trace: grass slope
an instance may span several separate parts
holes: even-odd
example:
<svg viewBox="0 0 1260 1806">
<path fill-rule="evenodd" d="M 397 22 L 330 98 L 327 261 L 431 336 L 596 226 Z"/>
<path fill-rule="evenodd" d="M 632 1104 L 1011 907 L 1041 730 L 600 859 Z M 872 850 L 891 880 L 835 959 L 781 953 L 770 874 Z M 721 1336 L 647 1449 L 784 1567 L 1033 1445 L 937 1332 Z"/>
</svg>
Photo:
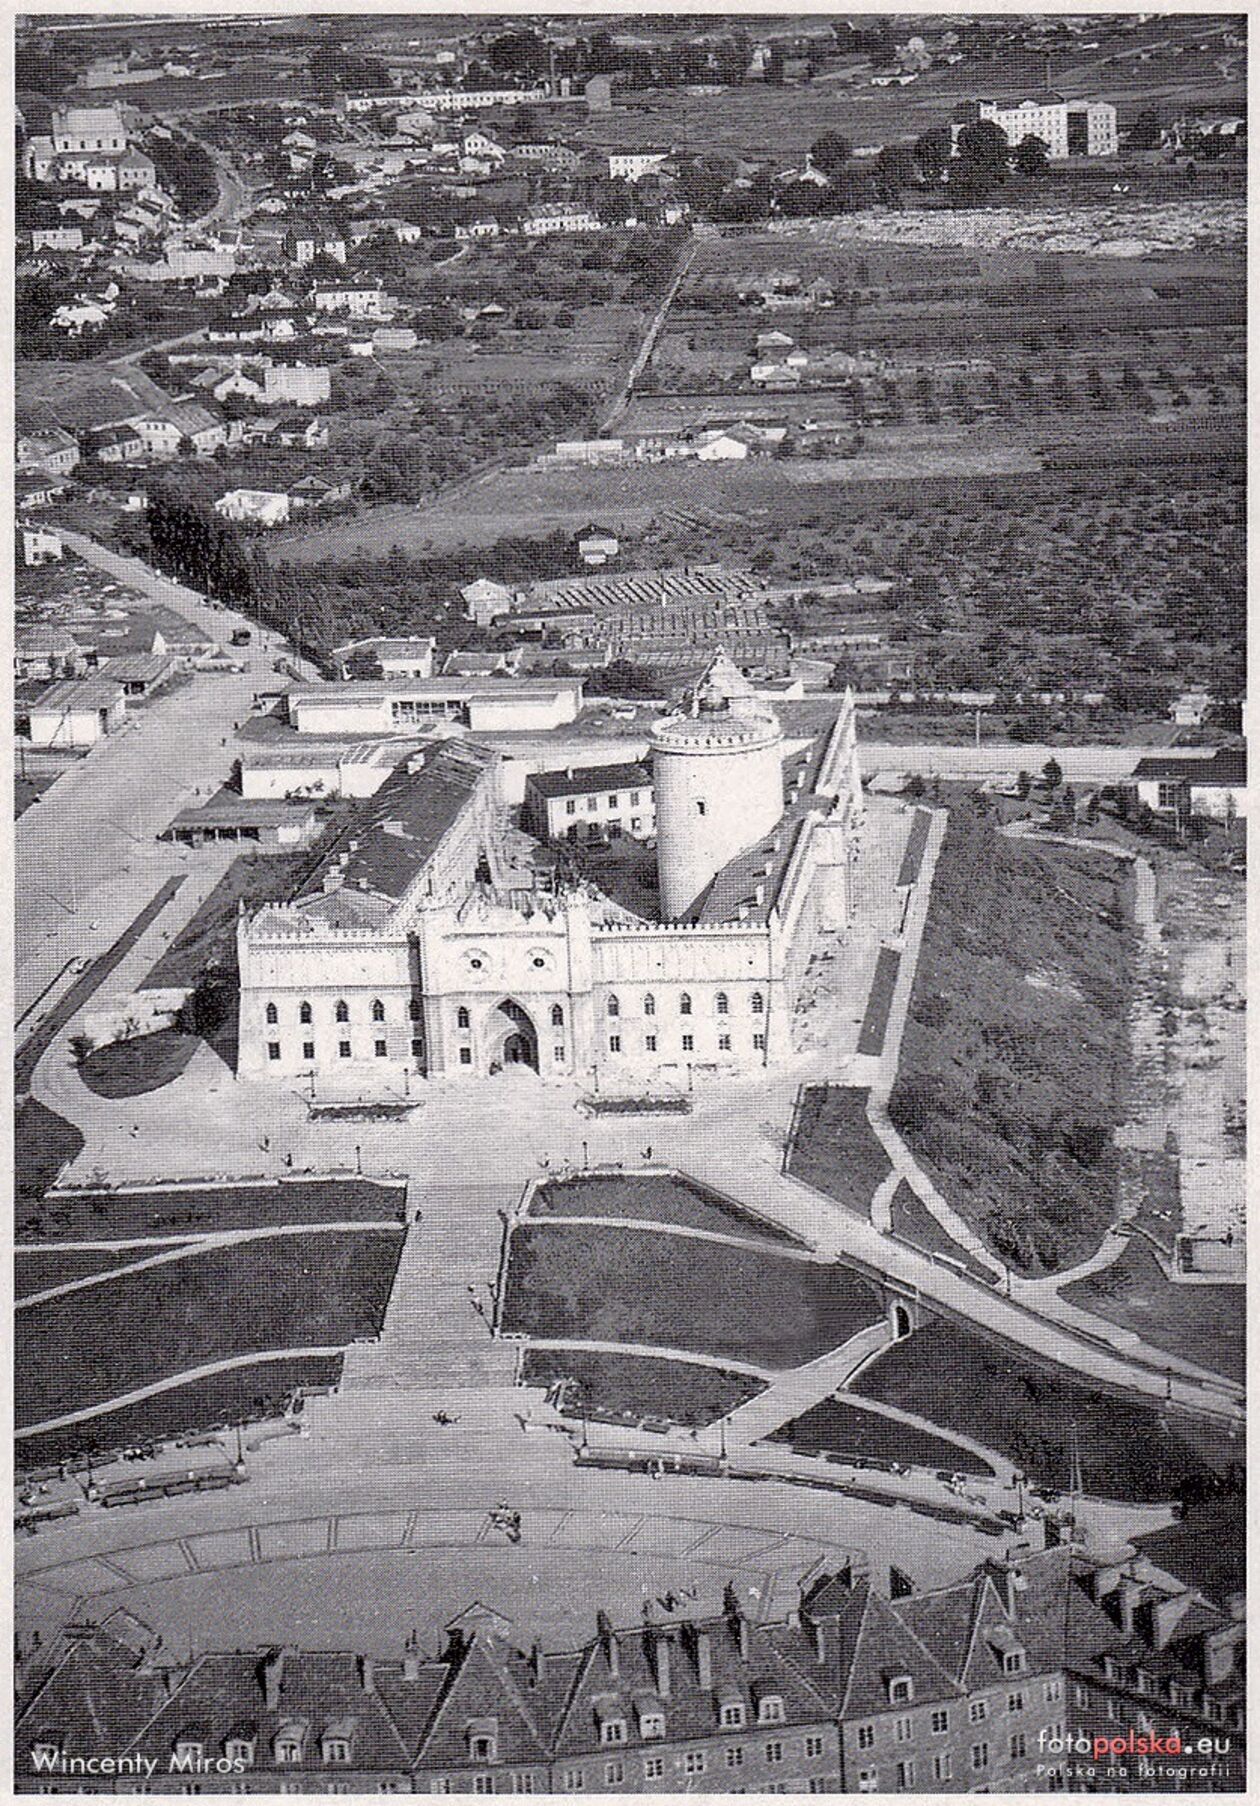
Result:
<svg viewBox="0 0 1260 1806">
<path fill-rule="evenodd" d="M 951 1237 L 917 1196 L 903 1178 L 898 1184 L 891 1201 L 890 1214 L 892 1234 L 924 1251 L 940 1253 L 960 1262 L 972 1273 L 987 1280 L 996 1278 L 996 1269 L 984 1263 Z"/>
<path fill-rule="evenodd" d="M 1234 1379 L 1244 1378 L 1246 1346 L 1246 1299 L 1243 1285 L 1176 1285 L 1165 1278 L 1149 1247 L 1136 1235 L 1118 1259 L 1107 1268 L 1062 1288 L 1061 1296 L 1068 1302 L 1136 1333 L 1148 1342 Z"/>
<path fill-rule="evenodd" d="M 1022 1468 L 1034 1484 L 1066 1489 L 1069 1484 L 1073 1422 L 1076 1426 L 1085 1493 L 1093 1496 L 1141 1501 L 1162 1501 L 1177 1498 L 1183 1486 L 1205 1480 L 1208 1470 L 1189 1442 L 1168 1428 L 1159 1411 L 1074 1382 L 1066 1372 L 1036 1365 L 944 1320 L 934 1320 L 890 1347 L 859 1374 L 852 1388 L 857 1395 L 902 1408 L 1005 1454 Z"/>
<path fill-rule="evenodd" d="M 94 1049 L 79 1066 L 80 1076 L 87 1087 L 100 1096 L 115 1099 L 145 1094 L 164 1087 L 183 1073 L 200 1044 L 200 1037 L 166 1029 Z"/>
<path fill-rule="evenodd" d="M 20 1470 L 27 1470 L 83 1452 L 107 1452 L 135 1444 L 278 1415 L 296 1387 L 335 1385 L 340 1379 L 342 1356 L 289 1358 L 233 1369 L 188 1386 L 180 1386 L 86 1421 L 17 1441 L 15 1459 Z"/>
<path fill-rule="evenodd" d="M 868 1217 L 872 1195 L 891 1170 L 891 1163 L 865 1113 L 870 1090 L 823 1085 L 807 1087 L 802 1096 L 789 1157 L 790 1174 Z"/>
<path fill-rule="evenodd" d="M 284 1237 L 211 1249 L 171 1265 L 127 1276 L 18 1313 L 15 1334 L 16 1415 L 20 1423 L 36 1422 L 104 1401 L 163 1377 L 222 1358 L 277 1349 L 344 1344 L 380 1328 L 403 1241 L 403 1231 L 367 1231 Z"/>
<path fill-rule="evenodd" d="M 76 1127 L 33 1097 L 26 1097 L 17 1111 L 14 1123 L 14 1169 L 17 1210 L 38 1202 L 56 1181 L 63 1169 L 77 1157 L 84 1147 L 84 1138 Z"/>
<path fill-rule="evenodd" d="M 540 1218 L 583 1216 L 634 1218 L 801 1247 L 801 1243 L 787 1231 L 688 1179 L 669 1176 L 599 1176 L 548 1183 L 538 1188 L 531 1203 L 530 1216 Z"/>
<path fill-rule="evenodd" d="M 102 1190 L 45 1199 L 37 1211 L 20 1218 L 17 1231 L 22 1238 L 109 1239 L 192 1230 L 269 1227 L 301 1222 L 402 1221 L 405 1208 L 405 1188 L 349 1177 L 344 1179 L 283 1181 L 279 1183 L 151 1191 Z"/>
<path fill-rule="evenodd" d="M 158 1251 L 155 1247 L 140 1244 L 115 1250 L 97 1249 L 43 1249 L 36 1247 L 18 1247 L 15 1260 L 15 1296 L 20 1300 L 47 1289 L 141 1260 Z"/>
<path fill-rule="evenodd" d="M 937 866 L 890 1115 L 952 1204 L 1017 1270 L 1032 1274 L 1061 1270 L 1092 1251 L 1117 1210 L 1117 1161 L 1110 1134 L 1123 1115 L 1131 945 L 1123 910 L 1123 874 L 1107 856 L 1037 848 L 1001 837 L 988 819 L 967 808 L 953 809 Z"/>
<path fill-rule="evenodd" d="M 799 1453 L 831 1452 L 850 1457 L 886 1461 L 985 1476 L 994 1474 L 991 1465 L 956 1443 L 842 1399 L 826 1399 L 772 1433 L 770 1440 L 789 1443 Z"/>
<path fill-rule="evenodd" d="M 528 1349 L 524 1357 L 523 1378 L 526 1385 L 549 1386 L 562 1376 L 577 1382 L 566 1395 L 565 1412 L 605 1411 L 637 1417 L 661 1417 L 687 1427 L 711 1424 L 763 1390 L 762 1383 L 746 1375 L 645 1356 L 611 1354 L 577 1349 Z"/>
<path fill-rule="evenodd" d="M 616 1228 L 558 1224 L 520 1226 L 512 1234 L 502 1321 L 505 1331 L 542 1337 L 661 1345 L 782 1368 L 798 1365 L 840 1345 L 883 1314 L 875 1288 L 847 1269 L 788 1259 L 765 1251 Z"/>
</svg>

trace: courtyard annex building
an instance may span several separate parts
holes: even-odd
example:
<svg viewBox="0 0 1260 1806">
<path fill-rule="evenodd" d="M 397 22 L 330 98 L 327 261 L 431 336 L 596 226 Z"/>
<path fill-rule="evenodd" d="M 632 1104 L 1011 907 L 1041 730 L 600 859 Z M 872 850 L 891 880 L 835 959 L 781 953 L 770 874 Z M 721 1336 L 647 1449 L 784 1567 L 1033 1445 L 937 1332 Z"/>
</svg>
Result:
<svg viewBox="0 0 1260 1806">
<path fill-rule="evenodd" d="M 1185 1791 L 1235 1792 L 1243 1785 L 1244 1686 L 1242 1600 L 1220 1607 L 1128 1551 L 1115 1561 L 1088 1558 L 1063 1545 L 1013 1562 L 989 1559 L 956 1585 L 890 1600 L 859 1572 L 819 1580 L 785 1621 L 758 1622 L 729 1590 L 720 1616 L 615 1629 L 601 1613 L 593 1640 L 575 1651 L 520 1650 L 506 1621 L 481 1604 L 459 1614 L 436 1658 L 409 1647 L 399 1660 L 281 1648 L 199 1654 L 180 1667 L 159 1661 L 148 1630 L 123 1611 L 100 1626 L 72 1625 L 21 1684 L 15 1740 L 17 1791 L 499 1794 L 1051 1792 L 1086 1790 L 1088 1761 L 1064 1747 L 1124 1733 L 1208 1744 Z M 1095 1785 L 1097 1791 L 1178 1791 L 1176 1756 L 1144 1781 L 1136 1758 Z"/>
<path fill-rule="evenodd" d="M 675 712 L 659 719 L 652 733 L 658 920 L 648 920 L 586 880 L 560 880 L 540 844 L 511 826 L 501 798 L 497 754 L 469 740 L 446 740 L 421 749 L 355 810 L 294 894 L 240 919 L 240 1074 L 362 1091 L 401 1085 L 402 1074 L 481 1077 L 516 1066 L 555 1076 L 640 1081 L 659 1069 L 755 1070 L 790 1053 L 792 1016 L 805 969 L 821 935 L 846 928 L 863 809 L 852 697 L 846 695 L 832 730 L 786 762 L 775 711 L 721 654 Z"/>
</svg>

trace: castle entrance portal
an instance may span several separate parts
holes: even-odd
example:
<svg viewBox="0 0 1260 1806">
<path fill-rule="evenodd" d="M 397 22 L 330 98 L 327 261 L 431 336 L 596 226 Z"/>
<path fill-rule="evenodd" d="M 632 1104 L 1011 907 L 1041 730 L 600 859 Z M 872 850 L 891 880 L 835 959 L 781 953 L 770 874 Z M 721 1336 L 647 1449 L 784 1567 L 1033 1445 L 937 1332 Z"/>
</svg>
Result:
<svg viewBox="0 0 1260 1806">
<path fill-rule="evenodd" d="M 504 999 L 490 1017 L 487 1027 L 487 1039 L 491 1068 L 511 1069 L 523 1067 L 539 1071 L 537 1032 L 527 1012 L 514 1000 Z"/>
</svg>

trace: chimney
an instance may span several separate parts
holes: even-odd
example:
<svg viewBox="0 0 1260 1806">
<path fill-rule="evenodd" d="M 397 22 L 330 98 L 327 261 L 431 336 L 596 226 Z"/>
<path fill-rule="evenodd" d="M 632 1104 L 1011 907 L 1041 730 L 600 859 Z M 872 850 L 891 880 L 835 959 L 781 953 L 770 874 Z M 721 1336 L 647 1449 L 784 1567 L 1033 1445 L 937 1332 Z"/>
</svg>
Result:
<svg viewBox="0 0 1260 1806">
<path fill-rule="evenodd" d="M 665 1632 L 659 1632 L 653 1637 L 652 1656 L 656 1682 L 656 1691 L 663 1700 L 669 1698 L 671 1687 L 669 1638 Z"/>
<path fill-rule="evenodd" d="M 420 1659 L 419 1652 L 413 1645 L 409 1645 L 404 1653 L 402 1668 L 402 1678 L 409 1683 L 418 1681 L 420 1674 Z"/>
<path fill-rule="evenodd" d="M 276 1711 L 279 1707 L 285 1661 L 285 1653 L 283 1649 L 273 1649 L 262 1661 L 260 1679 L 261 1679 L 265 1708 L 269 1711 Z"/>
<path fill-rule="evenodd" d="M 373 1694 L 375 1690 L 374 1662 L 372 1658 L 362 1654 L 358 1659 L 358 1666 L 360 1685 L 365 1694 Z"/>
<path fill-rule="evenodd" d="M 694 1639 L 694 1650 L 698 1686 L 704 1690 L 711 1690 L 713 1683 L 712 1647 L 710 1634 L 706 1631 L 696 1631 Z"/>
<path fill-rule="evenodd" d="M 811 1622 L 815 1652 L 815 1658 L 819 1665 L 825 1664 L 826 1658 L 825 1623 L 820 1620 Z"/>
<path fill-rule="evenodd" d="M 606 1613 L 600 1610 L 597 1614 L 596 1623 L 597 1631 L 610 1676 L 614 1679 L 619 1678 L 619 1652 L 615 1636 Z"/>
</svg>

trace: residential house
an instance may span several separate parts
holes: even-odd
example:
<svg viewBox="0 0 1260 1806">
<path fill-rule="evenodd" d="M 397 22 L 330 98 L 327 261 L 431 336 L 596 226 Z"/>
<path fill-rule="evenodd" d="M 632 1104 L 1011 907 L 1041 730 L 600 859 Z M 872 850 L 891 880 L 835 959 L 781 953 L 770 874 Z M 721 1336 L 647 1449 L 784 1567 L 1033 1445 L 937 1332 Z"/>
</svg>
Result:
<svg viewBox="0 0 1260 1806">
<path fill-rule="evenodd" d="M 34 469 L 67 476 L 80 461 L 80 448 L 73 434 L 58 426 L 19 432 L 16 442 L 16 466 L 19 471 Z"/>
<path fill-rule="evenodd" d="M 14 638 L 14 654 L 15 676 L 20 680 L 48 680 L 81 675 L 88 666 L 82 647 L 66 629 L 59 626 L 38 624 L 17 627 Z"/>
<path fill-rule="evenodd" d="M 50 132 L 56 153 L 98 152 L 121 153 L 127 149 L 127 133 L 121 112 L 116 106 L 102 107 L 53 107 Z"/>
<path fill-rule="evenodd" d="M 387 311 L 387 298 L 379 280 L 347 280 L 343 282 L 316 284 L 310 295 L 317 313 L 344 312 L 357 317 L 380 317 Z"/>
<path fill-rule="evenodd" d="M 303 477 L 293 484 L 290 493 L 291 506 L 295 509 L 306 507 L 333 506 L 349 501 L 353 488 L 349 480 L 334 482 L 314 474 Z"/>
<path fill-rule="evenodd" d="M 15 506 L 21 510 L 52 505 L 67 488 L 67 478 L 36 469 L 18 473 L 15 482 Z"/>
<path fill-rule="evenodd" d="M 147 455 L 145 440 L 136 426 L 129 423 L 121 423 L 92 430 L 85 436 L 84 450 L 103 464 L 128 464 L 141 461 Z"/>
<path fill-rule="evenodd" d="M 17 529 L 18 541 L 22 562 L 29 567 L 62 560 L 63 555 L 63 544 L 61 534 L 50 527 L 22 524 Z"/>
<path fill-rule="evenodd" d="M 1246 819 L 1246 747 L 1225 747 L 1208 756 L 1155 755 L 1140 760 L 1124 786 L 1139 803 L 1161 816 L 1182 822 L 1198 817 L 1229 821 Z"/>
<path fill-rule="evenodd" d="M 495 619 L 511 613 L 513 604 L 513 592 L 504 585 L 489 579 L 478 579 L 460 589 L 460 595 L 467 618 L 480 626 L 490 626 Z"/>
<path fill-rule="evenodd" d="M 1210 693 L 1205 691 L 1186 691 L 1176 696 L 1170 706 L 1170 715 L 1175 725 L 1202 727 L 1214 705 L 1214 700 Z"/>
<path fill-rule="evenodd" d="M 270 529 L 287 524 L 290 518 L 291 500 L 287 493 L 243 488 L 229 491 L 215 502 L 214 510 L 224 518 L 238 523 Z"/>
<path fill-rule="evenodd" d="M 608 157 L 608 174 L 611 179 L 636 183 L 646 175 L 657 173 L 672 154 L 669 149 L 652 149 L 640 148 L 632 151 L 611 152 Z"/>
<path fill-rule="evenodd" d="M 597 215 L 589 208 L 573 203 L 559 203 L 534 208 L 523 218 L 521 230 L 526 237 L 540 237 L 558 234 L 573 234 L 600 231 L 601 223 Z"/>
<path fill-rule="evenodd" d="M 639 761 L 605 766 L 569 766 L 558 770 L 529 773 L 526 780 L 521 824 L 539 838 L 553 842 L 620 838 L 624 835 L 643 840 L 655 834 L 656 818 L 654 784 L 651 767 Z"/>
<path fill-rule="evenodd" d="M 239 364 L 227 374 L 215 377 L 208 386 L 215 399 L 221 402 L 231 397 L 258 399 L 263 397 L 263 383 L 246 374 Z"/>
<path fill-rule="evenodd" d="M 122 725 L 125 717 L 125 701 L 122 686 L 104 677 L 92 676 L 54 681 L 27 709 L 31 742 L 34 746 L 80 750 L 89 748 Z"/>
<path fill-rule="evenodd" d="M 31 233 L 32 251 L 49 250 L 63 252 L 83 250 L 84 238 L 82 226 L 63 225 L 52 227 L 33 227 Z"/>
<path fill-rule="evenodd" d="M 149 696 L 171 679 L 177 669 L 176 660 L 163 653 L 137 654 L 133 653 L 110 658 L 102 662 L 102 670 L 108 679 L 121 685 L 125 697 L 130 700 L 138 700 Z"/>
<path fill-rule="evenodd" d="M 355 641 L 333 648 L 332 657 L 342 678 L 350 676 L 348 666 L 357 661 L 366 661 L 378 665 L 383 677 L 430 678 L 433 674 L 433 662 L 436 643 L 433 638 L 374 638 Z"/>
<path fill-rule="evenodd" d="M 319 255 L 342 264 L 346 263 L 347 247 L 344 235 L 336 229 L 310 226 L 294 226 L 285 236 L 283 243 L 286 256 L 299 267 L 309 264 Z"/>
<path fill-rule="evenodd" d="M 502 230 L 496 217 L 482 215 L 454 225 L 453 232 L 454 239 L 462 241 L 498 238 Z"/>
<path fill-rule="evenodd" d="M 297 407 L 314 407 L 331 399 L 331 373 L 328 365 L 309 365 L 299 362 L 294 364 L 273 364 L 266 367 L 263 378 L 263 399 L 265 404 L 285 403 Z"/>
<path fill-rule="evenodd" d="M 301 446 L 307 449 L 326 449 L 329 443 L 329 425 L 326 419 L 317 415 L 305 421 L 300 417 L 275 422 L 275 438 L 281 446 Z"/>
<path fill-rule="evenodd" d="M 590 524 L 579 532 L 576 541 L 576 550 L 581 561 L 588 566 L 602 566 L 619 554 L 620 546 L 616 534 L 607 529 Z"/>
</svg>

